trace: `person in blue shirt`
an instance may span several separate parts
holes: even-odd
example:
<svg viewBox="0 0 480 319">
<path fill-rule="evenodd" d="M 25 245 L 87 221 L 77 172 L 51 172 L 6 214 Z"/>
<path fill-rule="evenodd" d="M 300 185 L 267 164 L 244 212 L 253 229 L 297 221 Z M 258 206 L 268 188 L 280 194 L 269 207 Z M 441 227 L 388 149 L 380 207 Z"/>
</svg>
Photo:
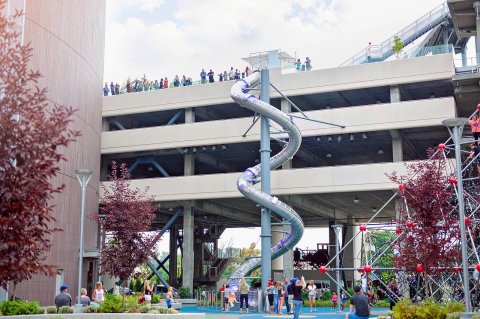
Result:
<svg viewBox="0 0 480 319">
<path fill-rule="evenodd" d="M 114 86 L 113 82 L 111 82 L 110 87 L 111 95 L 115 95 L 115 84 Z"/>
<path fill-rule="evenodd" d="M 109 92 L 108 84 L 106 82 L 105 85 L 103 89 L 103 92 L 104 96 L 108 96 Z"/>
<path fill-rule="evenodd" d="M 201 84 L 207 83 L 206 82 L 206 73 L 203 68 L 200 74 L 201 80 Z"/>
</svg>

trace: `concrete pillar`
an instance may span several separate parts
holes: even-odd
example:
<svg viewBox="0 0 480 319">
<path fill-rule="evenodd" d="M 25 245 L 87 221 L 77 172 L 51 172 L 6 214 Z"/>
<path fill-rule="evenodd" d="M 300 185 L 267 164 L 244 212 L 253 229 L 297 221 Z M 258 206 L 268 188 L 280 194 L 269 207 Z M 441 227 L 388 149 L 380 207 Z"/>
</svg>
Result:
<svg viewBox="0 0 480 319">
<path fill-rule="evenodd" d="M 185 124 L 192 123 L 196 122 L 195 121 L 195 113 L 193 109 L 194 108 L 186 108 L 185 111 Z"/>
<path fill-rule="evenodd" d="M 403 139 L 401 133 L 400 135 L 400 130 L 390 130 L 390 133 L 392 137 L 392 152 L 393 162 L 398 162 L 403 161 Z"/>
<path fill-rule="evenodd" d="M 391 85 L 390 88 L 390 102 L 392 103 L 396 103 L 401 101 L 401 94 L 400 89 L 398 85 Z"/>
<path fill-rule="evenodd" d="M 328 228 L 329 230 L 329 252 L 330 260 L 334 260 L 330 263 L 330 267 L 336 267 L 336 263 L 335 259 L 336 253 L 336 246 L 335 248 L 336 240 L 336 235 L 334 229 L 333 227 L 332 229 L 332 225 L 336 225 L 336 224 L 335 220 L 331 220 L 330 219 Z M 337 285 L 332 281 L 330 286 L 330 290 L 332 291 L 336 291 L 336 290 Z M 331 271 L 330 276 L 331 274 L 334 279 L 336 278 L 336 273 Z"/>
<path fill-rule="evenodd" d="M 177 280 L 177 230 L 176 226 L 172 226 L 170 229 L 170 234 L 169 253 L 170 257 L 169 260 L 169 284 L 175 287 L 178 285 Z"/>
<path fill-rule="evenodd" d="M 359 229 L 359 225 L 354 222 L 352 222 L 352 236 L 356 236 L 353 242 L 353 264 L 355 268 L 359 268 L 363 266 L 361 263 L 362 249 L 362 239 L 361 234 L 357 235 L 360 231 Z M 354 272 L 354 277 L 355 281 L 360 281 L 361 279 L 361 274 L 357 271 Z"/>
<path fill-rule="evenodd" d="M 356 266 L 354 265 L 355 257 L 354 242 L 351 242 L 347 247 L 346 245 L 343 254 L 343 268 L 352 268 Z M 344 244 L 348 243 L 353 237 L 355 232 L 354 221 L 352 217 L 349 217 L 346 227 L 344 227 L 344 231 L 346 231 L 345 242 Z M 345 274 L 348 287 L 352 287 L 352 284 L 355 279 L 355 271 L 345 271 Z"/>
<path fill-rule="evenodd" d="M 272 246 L 276 245 L 279 241 L 280 242 L 283 237 L 283 227 L 281 226 L 272 226 Z M 279 256 L 279 257 L 273 260 L 272 263 L 272 272 L 283 272 L 283 256 Z"/>
<path fill-rule="evenodd" d="M 182 280 L 182 287 L 189 288 L 192 293 L 193 291 L 193 286 L 194 264 L 194 217 L 193 206 L 184 206 L 183 219 L 183 244 L 182 267 L 182 271 L 183 275 Z"/>
<path fill-rule="evenodd" d="M 194 154 L 185 154 L 184 161 L 184 175 L 187 176 L 191 176 L 195 174 L 195 158 Z M 195 122 L 195 114 L 193 108 L 188 108 L 186 109 L 185 110 L 185 122 L 186 124 Z"/>
<path fill-rule="evenodd" d="M 461 51 L 462 65 L 463 67 L 467 66 L 467 57 L 466 46 L 464 46 L 466 45 L 462 46 Z"/>
<path fill-rule="evenodd" d="M 282 98 L 281 101 L 281 111 L 287 114 L 291 113 L 291 105 L 286 99 Z M 290 169 L 294 166 L 292 166 L 292 161 L 291 159 L 289 160 L 283 164 L 282 165 L 282 169 Z"/>
<path fill-rule="evenodd" d="M 399 130 L 390 130 L 390 131 L 392 138 L 392 148 L 393 162 L 396 162 L 403 161 L 403 155 L 402 138 Z M 391 103 L 396 103 L 401 102 L 401 94 L 400 89 L 398 85 L 393 85 L 391 86 L 390 87 L 390 99 Z"/>
<path fill-rule="evenodd" d="M 108 132 L 109 130 L 109 124 L 107 120 L 107 118 L 102 118 L 102 132 Z"/>
<path fill-rule="evenodd" d="M 283 258 L 283 271 L 284 275 L 288 278 L 290 278 L 294 277 L 293 258 L 293 249 L 291 249 L 282 256 Z M 291 231 L 291 226 L 289 225 L 284 225 L 283 228 L 284 231 L 289 232 Z"/>
</svg>

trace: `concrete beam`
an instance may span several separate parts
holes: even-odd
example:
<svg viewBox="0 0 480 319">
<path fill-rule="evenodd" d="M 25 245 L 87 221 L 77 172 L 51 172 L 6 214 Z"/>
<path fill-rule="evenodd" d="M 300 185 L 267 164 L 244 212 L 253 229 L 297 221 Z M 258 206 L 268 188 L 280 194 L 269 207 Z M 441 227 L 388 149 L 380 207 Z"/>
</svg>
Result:
<svg viewBox="0 0 480 319">
<path fill-rule="evenodd" d="M 237 220 L 243 221 L 251 224 L 258 225 L 260 224 L 260 212 L 258 212 L 258 215 L 246 212 L 244 210 L 236 209 L 229 207 L 220 205 L 214 202 L 210 201 L 200 200 L 202 201 L 196 201 L 196 206 L 195 204 L 196 209 L 208 212 L 213 214 L 218 215 L 224 216 L 232 219 Z"/>
<path fill-rule="evenodd" d="M 398 162 L 403 161 L 403 142 L 402 135 L 400 130 L 390 130 L 390 134 L 392 138 L 392 150 L 393 162 Z"/>
<path fill-rule="evenodd" d="M 327 218 L 345 219 L 349 217 L 346 213 L 327 207 L 323 205 L 317 200 L 299 195 L 288 195 L 280 197 L 288 203 L 301 209 L 319 216 Z"/>
</svg>

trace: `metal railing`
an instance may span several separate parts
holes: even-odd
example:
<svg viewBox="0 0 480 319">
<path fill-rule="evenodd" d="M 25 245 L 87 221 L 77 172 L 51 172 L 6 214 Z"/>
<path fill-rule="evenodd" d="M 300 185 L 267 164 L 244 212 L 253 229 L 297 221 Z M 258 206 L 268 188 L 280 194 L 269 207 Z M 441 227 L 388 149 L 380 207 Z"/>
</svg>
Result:
<svg viewBox="0 0 480 319">
<path fill-rule="evenodd" d="M 204 291 L 196 291 L 197 306 L 199 310 L 212 310 L 221 311 L 226 305 L 226 300 L 225 296 L 218 297 L 218 292 L 214 290 L 208 290 Z M 248 293 L 248 300 L 249 312 L 259 312 L 259 299 L 261 295 L 257 289 L 251 289 Z M 233 305 L 228 305 L 228 311 L 239 311 L 240 301 L 240 295 L 239 291 L 235 291 L 235 296 L 236 302 L 233 303 Z"/>
<path fill-rule="evenodd" d="M 472 58 L 456 59 L 454 61 L 455 69 L 456 73 L 478 73 L 480 70 L 477 59 L 476 57 L 470 57 Z"/>
<path fill-rule="evenodd" d="M 446 2 L 426 14 L 391 37 L 378 45 L 370 45 L 356 54 L 352 57 L 339 65 L 344 66 L 366 63 L 382 61 L 394 54 L 392 49 L 394 44 L 393 40 L 395 36 L 398 36 L 402 41 L 405 46 L 409 44 L 433 28 L 449 18 L 450 14 L 446 4 Z"/>
</svg>

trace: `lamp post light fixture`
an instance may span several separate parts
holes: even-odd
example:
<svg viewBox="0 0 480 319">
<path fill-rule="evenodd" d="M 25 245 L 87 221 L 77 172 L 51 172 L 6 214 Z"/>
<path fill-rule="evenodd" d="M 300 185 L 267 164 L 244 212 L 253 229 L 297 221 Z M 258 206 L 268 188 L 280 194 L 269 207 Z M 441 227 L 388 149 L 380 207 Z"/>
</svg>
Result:
<svg viewBox="0 0 480 319">
<path fill-rule="evenodd" d="M 77 178 L 80 184 L 82 190 L 81 205 L 80 235 L 79 260 L 78 286 L 77 293 L 77 302 L 75 305 L 75 309 L 78 310 L 83 306 L 80 302 L 81 289 L 83 265 L 83 254 L 84 250 L 83 245 L 84 225 L 85 207 L 85 198 L 86 188 L 93 173 L 93 171 L 88 169 L 76 169 L 75 172 Z"/>
<path fill-rule="evenodd" d="M 459 219 L 461 239 L 462 267 L 463 283 L 465 303 L 465 312 L 461 318 L 466 318 L 470 317 L 472 310 L 469 281 L 469 265 L 467 249 L 466 227 L 465 222 L 465 218 L 464 197 L 462 176 L 460 140 L 463 132 L 463 127 L 470 121 L 466 118 L 452 118 L 441 121 L 447 128 L 452 137 L 454 143 L 455 149 L 456 183 L 458 198 Z"/>
</svg>

